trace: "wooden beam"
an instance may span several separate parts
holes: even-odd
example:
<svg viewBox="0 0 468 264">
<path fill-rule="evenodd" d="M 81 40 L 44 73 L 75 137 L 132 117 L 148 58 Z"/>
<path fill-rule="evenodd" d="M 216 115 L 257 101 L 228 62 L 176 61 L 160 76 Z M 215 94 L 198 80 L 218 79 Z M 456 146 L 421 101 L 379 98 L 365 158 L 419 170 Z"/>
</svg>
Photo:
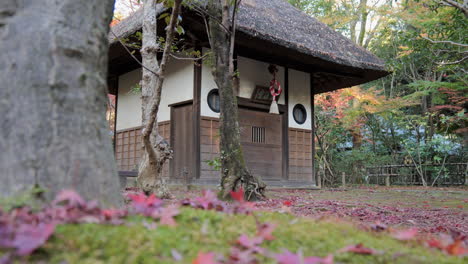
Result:
<svg viewBox="0 0 468 264">
<path fill-rule="evenodd" d="M 249 98 L 237 97 L 238 106 L 247 109 L 249 109 L 258 111 L 269 112 L 270 108 L 270 106 L 269 104 L 265 104 L 254 102 L 250 99 Z M 281 115 L 282 114 L 286 111 L 286 106 L 283 104 L 278 104 L 278 108 Z"/>
<path fill-rule="evenodd" d="M 188 104 L 192 104 L 193 103 L 193 99 L 188 99 L 190 100 L 186 100 L 174 103 L 167 105 L 170 107 L 174 107 L 183 106 Z"/>
</svg>

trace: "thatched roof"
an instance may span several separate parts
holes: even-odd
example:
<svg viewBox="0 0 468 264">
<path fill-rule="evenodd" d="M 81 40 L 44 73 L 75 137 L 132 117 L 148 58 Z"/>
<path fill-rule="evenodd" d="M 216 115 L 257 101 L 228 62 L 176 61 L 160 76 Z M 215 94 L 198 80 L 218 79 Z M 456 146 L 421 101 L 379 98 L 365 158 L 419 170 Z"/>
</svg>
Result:
<svg viewBox="0 0 468 264">
<path fill-rule="evenodd" d="M 295 60 L 304 65 L 303 70 L 317 73 L 315 77 L 328 75 L 316 85 L 325 86 L 320 92 L 351 86 L 379 78 L 386 75 L 384 62 L 371 53 L 312 17 L 302 12 L 283 0 L 243 0 L 239 10 L 237 23 L 239 35 L 244 35 L 250 40 L 256 40 L 256 49 L 260 49 L 258 40 L 273 45 L 280 56 L 287 50 L 294 54 Z M 141 28 L 142 20 L 142 14 L 140 10 L 112 28 L 113 32 L 120 37 L 127 37 Z M 109 39 L 111 43 L 117 42 L 114 36 L 110 34 Z M 277 56 L 272 51 L 268 51 L 269 56 Z M 326 69 L 324 72 L 317 72 L 317 69 Z M 352 72 L 351 76 L 344 76 L 348 72 Z M 318 67 L 308 69 L 307 65 Z M 339 74 L 334 74 L 335 68 Z M 292 54 L 287 57 L 292 58 Z"/>
</svg>

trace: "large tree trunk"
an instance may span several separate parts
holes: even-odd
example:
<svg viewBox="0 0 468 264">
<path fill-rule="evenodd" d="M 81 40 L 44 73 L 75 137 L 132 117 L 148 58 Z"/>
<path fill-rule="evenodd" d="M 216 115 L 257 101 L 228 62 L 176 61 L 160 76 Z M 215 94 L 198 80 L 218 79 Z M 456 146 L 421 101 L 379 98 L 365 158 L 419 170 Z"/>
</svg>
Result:
<svg viewBox="0 0 468 264">
<path fill-rule="evenodd" d="M 162 198 L 169 198 L 170 194 L 165 180 L 162 176 L 162 168 L 165 162 L 172 157 L 172 152 L 167 141 L 160 136 L 158 131 L 157 116 L 161 99 L 162 87 L 164 80 L 164 75 L 168 58 L 171 48 L 174 36 L 174 32 L 178 17 L 182 0 L 175 0 L 171 16 L 170 22 L 167 28 L 166 41 L 160 65 L 157 58 L 158 48 L 157 21 L 158 11 L 163 7 L 152 0 L 145 0 L 143 7 L 143 36 L 141 52 L 144 66 L 142 80 L 142 109 L 143 129 L 142 133 L 143 149 L 143 156 L 140 164 L 138 177 L 137 181 L 140 188 L 146 193 L 153 193 Z"/>
<path fill-rule="evenodd" d="M 219 90 L 220 98 L 220 143 L 222 175 L 221 184 L 222 189 L 220 194 L 224 198 L 230 198 L 230 192 L 243 187 L 245 192 L 245 198 L 251 200 L 262 199 L 264 195 L 265 184 L 259 179 L 254 176 L 247 170 L 241 146 L 238 116 L 238 109 L 237 100 L 234 90 L 235 79 L 232 65 L 233 55 L 231 42 L 235 39 L 226 29 L 232 29 L 230 15 L 229 0 L 218 1 L 210 0 L 208 7 L 208 11 L 212 16 L 209 22 L 210 34 L 210 42 L 214 57 L 214 63 L 212 69 L 212 73 Z"/>
<path fill-rule="evenodd" d="M 107 95 L 106 83 L 108 46 L 107 37 L 113 6 L 113 0 L 90 1 L 68 0 L 54 1 L 50 0 L 36 1 L 5 0 L 0 6 L 0 77 L 0 131 L 0 169 L 1 173 L 0 196 L 12 196 L 36 186 L 46 188 L 45 198 L 50 199 L 63 189 L 74 189 L 88 199 L 98 199 L 106 203 L 118 203 L 120 199 L 119 184 L 109 131 L 105 118 Z"/>
</svg>

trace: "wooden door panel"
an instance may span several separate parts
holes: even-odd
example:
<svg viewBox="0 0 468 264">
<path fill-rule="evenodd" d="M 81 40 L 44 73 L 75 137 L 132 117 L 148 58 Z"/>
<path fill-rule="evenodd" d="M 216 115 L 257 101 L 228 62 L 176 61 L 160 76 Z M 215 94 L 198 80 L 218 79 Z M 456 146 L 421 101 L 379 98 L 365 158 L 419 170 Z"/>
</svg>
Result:
<svg viewBox="0 0 468 264">
<path fill-rule="evenodd" d="M 172 177 L 176 179 L 185 179 L 185 177 L 193 178 L 194 160 L 193 121 L 192 108 L 192 104 L 174 107 L 172 114 L 173 124 L 173 137 L 172 145 L 173 143 L 174 156 L 172 162 Z"/>
<path fill-rule="evenodd" d="M 241 133 L 241 140 L 244 155 L 248 168 L 254 175 L 259 176 L 263 179 L 276 179 L 278 180 L 282 178 L 282 123 L 283 119 L 282 115 L 277 115 L 240 108 L 239 111 L 239 121 Z"/>
</svg>

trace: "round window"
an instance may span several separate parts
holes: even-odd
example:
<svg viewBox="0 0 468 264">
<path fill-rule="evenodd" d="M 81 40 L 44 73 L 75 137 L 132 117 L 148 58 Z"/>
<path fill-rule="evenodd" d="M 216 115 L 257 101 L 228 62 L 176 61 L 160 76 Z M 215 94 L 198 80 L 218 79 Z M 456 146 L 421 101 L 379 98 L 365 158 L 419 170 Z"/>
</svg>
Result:
<svg viewBox="0 0 468 264">
<path fill-rule="evenodd" d="M 293 116 L 295 121 L 299 124 L 304 124 L 307 118 L 307 113 L 305 107 L 301 104 L 296 104 L 293 109 Z"/>
<path fill-rule="evenodd" d="M 208 95 L 207 99 L 209 108 L 214 112 L 219 113 L 220 111 L 220 98 L 219 94 L 218 89 L 212 89 L 208 94 Z"/>
</svg>

